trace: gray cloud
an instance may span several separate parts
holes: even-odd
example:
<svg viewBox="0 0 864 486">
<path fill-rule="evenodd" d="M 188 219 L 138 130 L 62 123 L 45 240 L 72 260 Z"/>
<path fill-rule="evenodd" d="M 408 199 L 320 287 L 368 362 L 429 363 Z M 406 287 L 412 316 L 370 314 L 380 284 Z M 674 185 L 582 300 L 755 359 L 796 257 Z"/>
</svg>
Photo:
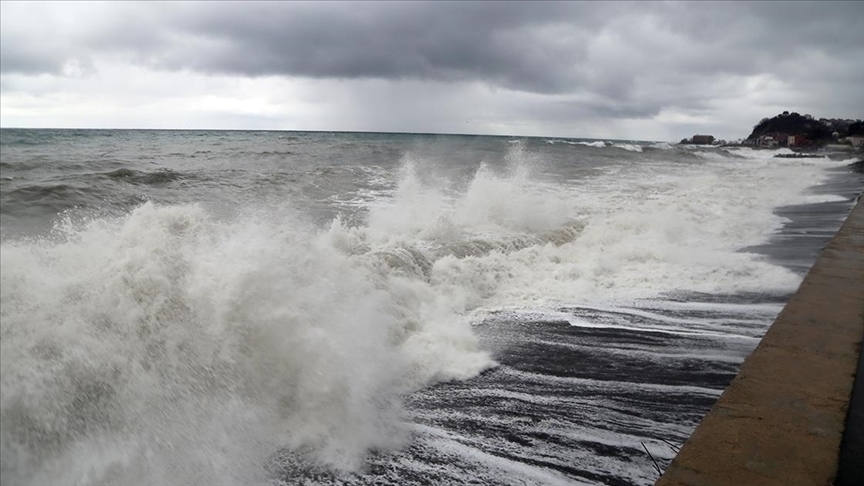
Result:
<svg viewBox="0 0 864 486">
<path fill-rule="evenodd" d="M 277 3 L 260 4 L 241 9 L 228 5 L 203 12 L 186 12 L 173 18 L 173 27 L 205 43 L 189 51 L 182 47 L 166 53 L 159 59 L 163 65 L 173 68 L 190 68 L 208 72 L 250 75 L 288 75 L 321 78 L 343 78 L 417 79 L 445 81 L 482 80 L 501 87 L 540 92 L 561 92 L 574 81 L 569 68 L 584 59 L 585 48 L 594 28 L 575 28 L 572 21 L 589 23 L 604 10 L 580 4 L 559 3 L 542 5 L 523 3 L 461 3 L 413 3 L 341 4 L 327 3 L 297 6 Z M 567 42 L 561 42 L 560 31 L 573 37 Z"/>
<path fill-rule="evenodd" d="M 570 113 L 607 119 L 646 119 L 671 108 L 696 114 L 712 110 L 712 99 L 748 96 L 744 78 L 768 75 L 802 94 L 801 104 L 825 99 L 824 93 L 807 95 L 808 90 L 838 90 L 837 98 L 864 112 L 864 100 L 858 91 L 864 80 L 864 2 L 822 2 L 686 3 L 460 2 L 302 3 L 286 2 L 101 4 L 82 13 L 70 6 L 61 14 L 45 6 L 32 7 L 4 2 L 0 38 L 0 74 L 68 74 L 70 64 L 85 69 L 104 59 L 162 70 L 248 77 L 283 76 L 319 79 L 404 81 L 460 84 L 478 82 L 493 88 L 541 95 L 549 98 L 523 112 L 556 120 Z"/>
</svg>

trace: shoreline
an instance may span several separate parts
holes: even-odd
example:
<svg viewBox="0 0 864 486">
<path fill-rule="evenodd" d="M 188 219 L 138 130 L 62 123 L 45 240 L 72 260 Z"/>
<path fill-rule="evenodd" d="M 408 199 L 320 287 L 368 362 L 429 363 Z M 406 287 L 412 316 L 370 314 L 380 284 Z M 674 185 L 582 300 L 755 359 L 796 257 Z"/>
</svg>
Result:
<svg viewBox="0 0 864 486">
<path fill-rule="evenodd" d="M 854 290 L 864 286 L 864 205 L 858 203 L 851 211 L 840 229 L 819 256 L 795 294 L 777 318 L 756 349 L 745 361 L 736 377 L 701 422 L 656 484 L 660 486 L 712 484 L 831 484 L 836 474 L 864 328 L 864 296 Z"/>
<path fill-rule="evenodd" d="M 774 213 L 786 219 L 782 226 L 767 242 L 743 248 L 739 251 L 759 253 L 769 260 L 793 271 L 804 277 L 818 258 L 821 252 L 839 230 L 853 208 L 864 192 L 864 166 L 860 166 L 861 162 L 856 162 L 851 164 L 827 169 L 829 176 L 827 180 L 810 188 L 809 192 L 815 195 L 831 195 L 843 197 L 848 200 L 794 204 L 775 208 Z"/>
</svg>

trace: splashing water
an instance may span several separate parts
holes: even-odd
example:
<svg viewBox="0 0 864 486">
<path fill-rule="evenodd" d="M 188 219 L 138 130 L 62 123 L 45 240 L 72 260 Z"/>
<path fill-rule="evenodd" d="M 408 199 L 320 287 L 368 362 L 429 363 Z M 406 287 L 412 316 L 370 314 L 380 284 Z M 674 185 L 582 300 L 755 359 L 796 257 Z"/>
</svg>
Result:
<svg viewBox="0 0 864 486">
<path fill-rule="evenodd" d="M 542 180 L 522 143 L 511 144 L 504 169 L 483 162 L 462 185 L 427 175 L 423 160 L 407 157 L 396 172 L 393 191 L 366 203 L 369 209 L 359 224 L 338 216 L 322 227 L 310 223 L 291 205 L 240 208 L 233 217 L 221 217 L 203 205 L 143 203 L 118 218 L 67 213 L 47 236 L 3 241 L 0 253 L 0 422 L 0 475 L 4 484 L 255 484 L 271 480 L 261 464 L 281 449 L 291 452 L 288 459 L 338 471 L 360 471 L 371 451 L 403 449 L 411 439 L 403 408 L 404 396 L 437 382 L 468 379 L 496 364 L 478 344 L 471 325 L 488 312 L 573 302 L 653 297 L 682 288 L 706 293 L 795 288 L 799 279 L 793 273 L 738 249 L 765 241 L 782 222 L 771 209 L 801 199 L 804 189 L 819 179 L 823 167 L 793 160 L 780 167 L 763 156 L 744 152 L 738 158 L 706 159 L 688 166 L 648 163 L 582 180 Z M 618 147 L 641 154 L 640 145 Z"/>
</svg>

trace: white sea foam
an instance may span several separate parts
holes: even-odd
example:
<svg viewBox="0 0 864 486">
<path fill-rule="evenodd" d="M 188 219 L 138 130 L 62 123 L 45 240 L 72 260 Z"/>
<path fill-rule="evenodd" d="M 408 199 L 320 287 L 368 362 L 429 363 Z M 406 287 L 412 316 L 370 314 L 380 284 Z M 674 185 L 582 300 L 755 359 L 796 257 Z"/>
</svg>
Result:
<svg viewBox="0 0 864 486">
<path fill-rule="evenodd" d="M 577 144 L 595 148 L 603 148 L 607 147 L 606 142 L 600 141 L 595 141 L 593 142 L 578 142 L 574 143 Z"/>
<path fill-rule="evenodd" d="M 642 152 L 643 148 L 641 145 L 629 143 L 612 143 L 612 147 L 623 149 L 628 151 L 637 152 Z"/>
<path fill-rule="evenodd" d="M 462 461 L 472 464 L 480 470 L 483 478 L 493 484 L 509 485 L 514 484 L 524 484 L 528 481 L 535 484 L 556 485 L 590 484 L 585 481 L 574 480 L 551 470 L 514 461 L 491 454 L 465 444 L 463 439 L 446 431 L 429 427 L 418 427 L 418 430 L 426 434 L 424 441 L 444 455 L 458 458 Z M 467 482 L 477 478 L 464 478 Z"/>
<path fill-rule="evenodd" d="M 338 221 L 330 231 L 318 235 L 295 220 L 250 219 L 233 223 L 216 222 L 197 206 L 158 207 L 148 203 L 118 221 L 96 220 L 58 227 L 62 240 L 2 244 L 2 398 L 4 483 L 174 483 L 249 482 L 262 459 L 282 445 L 309 451 L 315 460 L 333 468 L 356 469 L 369 449 L 400 445 L 399 395 L 434 381 L 470 377 L 493 363 L 478 349 L 466 319 L 458 315 L 459 305 L 437 296 L 430 284 L 390 269 L 388 260 L 376 252 L 355 253 L 343 251 Z"/>
<path fill-rule="evenodd" d="M 581 141 L 563 140 L 557 139 L 548 139 L 544 141 L 548 144 L 555 144 L 562 143 L 575 146 L 578 145 L 590 147 L 595 148 L 604 148 L 607 146 L 607 142 L 601 141 L 595 141 L 591 142 Z"/>
<path fill-rule="evenodd" d="M 676 147 L 667 142 L 656 142 L 649 146 L 655 149 L 666 150 L 670 150 L 675 148 Z"/>
<path fill-rule="evenodd" d="M 813 194 L 811 195 L 805 195 L 801 200 L 800 204 L 816 204 L 834 202 L 846 202 L 850 200 L 845 197 L 839 195 L 825 194 Z"/>
</svg>

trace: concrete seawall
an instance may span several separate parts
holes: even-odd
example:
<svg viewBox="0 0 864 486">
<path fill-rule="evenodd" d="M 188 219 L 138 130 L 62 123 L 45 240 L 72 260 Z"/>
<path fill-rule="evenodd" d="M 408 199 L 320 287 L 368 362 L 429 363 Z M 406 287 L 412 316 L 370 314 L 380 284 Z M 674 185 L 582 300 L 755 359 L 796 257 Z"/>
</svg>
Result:
<svg viewBox="0 0 864 486">
<path fill-rule="evenodd" d="M 816 261 L 798 289 L 754 351 L 744 362 L 737 376 L 711 409 L 658 481 L 657 486 L 684 485 L 784 485 L 831 485 L 835 478 L 846 419 L 864 333 L 864 203 L 859 202 Z"/>
</svg>

